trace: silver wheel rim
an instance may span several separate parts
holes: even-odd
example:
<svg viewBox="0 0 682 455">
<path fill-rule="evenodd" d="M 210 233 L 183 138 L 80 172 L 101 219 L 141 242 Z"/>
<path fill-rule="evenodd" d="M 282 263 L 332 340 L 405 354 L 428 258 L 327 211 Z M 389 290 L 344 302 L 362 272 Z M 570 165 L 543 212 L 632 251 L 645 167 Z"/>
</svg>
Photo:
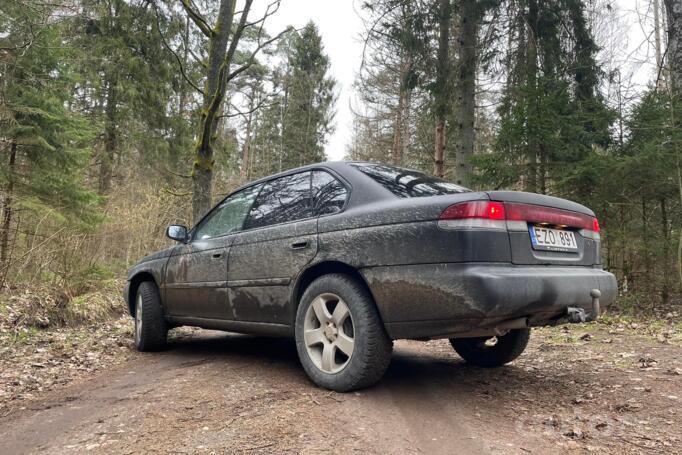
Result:
<svg viewBox="0 0 682 455">
<path fill-rule="evenodd" d="M 304 323 L 304 341 L 309 358 L 318 369 L 329 374 L 338 373 L 346 367 L 352 356 L 354 349 L 354 324 L 347 304 L 337 295 L 330 293 L 325 293 L 315 297 L 307 310 Z"/>
<path fill-rule="evenodd" d="M 137 342 L 141 339 L 142 327 L 142 315 L 143 309 L 142 302 L 142 298 L 141 294 L 137 296 L 136 302 L 135 321 L 135 337 Z"/>
</svg>

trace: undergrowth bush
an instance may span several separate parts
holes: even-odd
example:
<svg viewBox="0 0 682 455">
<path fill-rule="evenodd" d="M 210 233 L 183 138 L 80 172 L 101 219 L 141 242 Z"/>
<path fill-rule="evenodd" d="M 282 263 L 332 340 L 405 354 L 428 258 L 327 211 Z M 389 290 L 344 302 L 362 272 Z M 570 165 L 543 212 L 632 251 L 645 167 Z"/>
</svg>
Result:
<svg viewBox="0 0 682 455">
<path fill-rule="evenodd" d="M 42 328 L 68 326 L 97 322 L 116 316 L 124 314 L 126 309 L 121 299 L 121 290 L 123 284 L 121 280 L 106 280 L 98 283 L 98 288 L 72 298 L 58 288 L 42 286 L 25 287 L 0 293 L 0 330 L 8 330 L 26 328 Z"/>
</svg>

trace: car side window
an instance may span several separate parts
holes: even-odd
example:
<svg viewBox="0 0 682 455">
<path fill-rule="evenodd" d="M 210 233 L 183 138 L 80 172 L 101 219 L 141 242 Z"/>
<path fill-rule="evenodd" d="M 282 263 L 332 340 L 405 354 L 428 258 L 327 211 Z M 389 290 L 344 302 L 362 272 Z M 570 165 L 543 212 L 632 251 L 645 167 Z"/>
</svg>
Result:
<svg viewBox="0 0 682 455">
<path fill-rule="evenodd" d="M 312 178 L 313 210 L 314 215 L 318 216 L 336 213 L 342 210 L 348 196 L 348 192 L 345 186 L 337 179 L 327 172 L 323 171 L 314 171 Z"/>
<path fill-rule="evenodd" d="M 245 219 L 256 198 L 262 185 L 257 185 L 245 189 L 230 196 L 221 202 L 219 206 L 206 218 L 197 227 L 193 236 L 194 239 L 206 239 L 224 235 L 241 230 L 244 224 Z"/>
<path fill-rule="evenodd" d="M 278 178 L 264 184 L 263 188 L 250 211 L 245 225 L 247 229 L 260 227 L 312 217 L 311 190 L 311 172 L 307 171 Z"/>
</svg>

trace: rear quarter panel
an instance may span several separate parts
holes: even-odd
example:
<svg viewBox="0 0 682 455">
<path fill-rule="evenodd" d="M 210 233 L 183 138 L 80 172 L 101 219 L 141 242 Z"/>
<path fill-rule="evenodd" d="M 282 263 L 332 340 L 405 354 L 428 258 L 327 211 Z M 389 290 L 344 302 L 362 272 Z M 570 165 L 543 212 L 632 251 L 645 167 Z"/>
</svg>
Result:
<svg viewBox="0 0 682 455">
<path fill-rule="evenodd" d="M 479 231 L 446 231 L 438 228 L 437 221 L 443 210 L 452 204 L 466 200 L 488 199 L 486 193 L 463 193 L 454 195 L 421 198 L 389 200 L 350 209 L 343 213 L 321 218 L 318 223 L 319 240 L 317 260 L 333 260 L 340 261 L 359 269 L 369 267 L 414 264 L 424 264 L 448 262 L 511 262 L 509 238 L 507 232 Z"/>
</svg>

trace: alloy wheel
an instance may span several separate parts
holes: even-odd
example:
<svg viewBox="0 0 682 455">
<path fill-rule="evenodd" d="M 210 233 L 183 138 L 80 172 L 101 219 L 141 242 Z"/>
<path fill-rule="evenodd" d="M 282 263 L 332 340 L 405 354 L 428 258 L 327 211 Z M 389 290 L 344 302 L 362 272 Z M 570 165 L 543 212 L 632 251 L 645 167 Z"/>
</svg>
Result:
<svg viewBox="0 0 682 455">
<path fill-rule="evenodd" d="M 142 320 L 143 314 L 142 296 L 143 295 L 139 294 L 136 299 L 135 318 L 135 335 L 137 341 L 141 340 L 142 334 Z"/>
<path fill-rule="evenodd" d="M 307 309 L 304 325 L 304 341 L 308 355 L 316 367 L 322 371 L 329 374 L 338 373 L 346 367 L 353 355 L 355 344 L 353 319 L 348 306 L 340 297 L 332 293 L 325 293 L 316 297 Z"/>
</svg>

